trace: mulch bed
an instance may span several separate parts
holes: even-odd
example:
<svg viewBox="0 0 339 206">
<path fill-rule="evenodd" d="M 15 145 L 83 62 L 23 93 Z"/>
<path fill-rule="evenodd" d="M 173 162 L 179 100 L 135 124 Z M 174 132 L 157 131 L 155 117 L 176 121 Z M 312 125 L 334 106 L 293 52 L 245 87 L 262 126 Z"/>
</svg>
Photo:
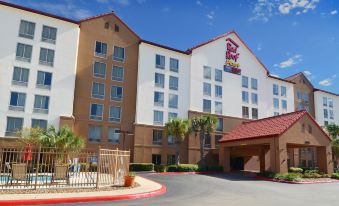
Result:
<svg viewBox="0 0 339 206">
<path fill-rule="evenodd" d="M 37 189 L 38 190 L 30 189 L 25 189 L 27 190 L 19 189 L 12 189 L 8 190 L 4 189 L 0 190 L 0 195 L 3 194 L 35 194 L 54 193 L 71 193 L 88 192 L 107 191 L 122 190 L 134 188 L 140 186 L 140 184 L 136 183 L 131 187 L 117 186 L 98 188 L 100 189 L 92 188 L 65 188 Z"/>
<path fill-rule="evenodd" d="M 281 183 L 298 184 L 311 184 L 328 183 L 339 183 L 339 180 L 331 178 L 302 178 L 296 181 L 279 180 L 277 179 L 268 178 L 264 177 L 256 176 L 256 179 L 260 179 L 261 180 L 277 182 Z"/>
</svg>

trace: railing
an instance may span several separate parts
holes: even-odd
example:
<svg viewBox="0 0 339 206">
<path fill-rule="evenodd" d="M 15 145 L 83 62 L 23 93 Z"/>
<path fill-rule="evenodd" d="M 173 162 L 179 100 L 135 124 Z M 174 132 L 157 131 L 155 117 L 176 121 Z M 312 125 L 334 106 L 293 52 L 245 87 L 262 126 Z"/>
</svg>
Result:
<svg viewBox="0 0 339 206">
<path fill-rule="evenodd" d="M 77 188 L 96 188 L 108 186 L 120 185 L 124 185 L 124 177 L 129 171 L 130 152 L 117 150 L 99 149 L 95 151 L 91 151 L 83 150 L 79 152 L 71 153 L 58 150 L 56 148 L 26 147 L 0 147 L 0 189 L 34 189 Z"/>
</svg>

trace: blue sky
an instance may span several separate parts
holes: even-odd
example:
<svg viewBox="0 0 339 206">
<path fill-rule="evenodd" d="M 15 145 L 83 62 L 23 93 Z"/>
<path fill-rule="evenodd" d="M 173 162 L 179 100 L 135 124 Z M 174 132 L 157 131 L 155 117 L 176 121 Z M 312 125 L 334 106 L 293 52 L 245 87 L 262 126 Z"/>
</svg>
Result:
<svg viewBox="0 0 339 206">
<path fill-rule="evenodd" d="M 302 71 L 306 74 L 315 87 L 333 92 L 339 93 L 339 0 L 333 0 L 52 0 L 9 0 L 11 2 L 74 19 L 78 19 L 110 11 L 114 11 L 135 31 L 144 39 L 167 45 L 176 48 L 184 50 L 213 37 L 234 29 L 275 76 L 286 77 L 292 74 Z"/>
</svg>

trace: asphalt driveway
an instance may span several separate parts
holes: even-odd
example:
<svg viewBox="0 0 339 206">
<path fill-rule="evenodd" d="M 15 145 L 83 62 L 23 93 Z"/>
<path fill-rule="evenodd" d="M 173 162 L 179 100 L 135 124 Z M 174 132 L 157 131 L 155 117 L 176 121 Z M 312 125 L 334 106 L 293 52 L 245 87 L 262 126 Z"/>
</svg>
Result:
<svg viewBox="0 0 339 206">
<path fill-rule="evenodd" d="M 74 204 L 67 205 L 97 205 L 138 206 L 142 205 L 153 206 L 195 206 L 206 205 L 210 206 L 214 205 L 243 206 L 333 206 L 339 205 L 339 183 L 318 184 L 306 185 L 294 185 L 256 180 L 250 177 L 246 177 L 241 174 L 227 174 L 205 175 L 157 175 L 145 174 L 144 177 L 157 181 L 167 186 L 167 193 L 161 196 L 151 198 L 143 199 L 122 201 Z"/>
</svg>

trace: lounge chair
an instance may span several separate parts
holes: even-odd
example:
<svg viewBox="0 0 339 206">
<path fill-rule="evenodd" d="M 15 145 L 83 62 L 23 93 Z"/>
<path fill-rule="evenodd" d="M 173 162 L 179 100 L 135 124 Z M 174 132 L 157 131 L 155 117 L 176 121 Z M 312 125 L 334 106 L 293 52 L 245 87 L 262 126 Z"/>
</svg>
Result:
<svg viewBox="0 0 339 206">
<path fill-rule="evenodd" d="M 52 175 L 52 182 L 54 182 L 56 180 L 65 180 L 68 185 L 70 183 L 69 176 L 69 169 L 68 165 L 55 165 L 53 177 Z"/>
<path fill-rule="evenodd" d="M 25 185 L 26 184 L 28 183 L 27 179 L 28 178 L 27 169 L 27 164 L 23 163 L 13 163 L 11 167 L 11 173 L 10 182 L 12 186 L 13 180 L 16 180 L 18 184 L 18 181 L 25 181 Z"/>
</svg>

